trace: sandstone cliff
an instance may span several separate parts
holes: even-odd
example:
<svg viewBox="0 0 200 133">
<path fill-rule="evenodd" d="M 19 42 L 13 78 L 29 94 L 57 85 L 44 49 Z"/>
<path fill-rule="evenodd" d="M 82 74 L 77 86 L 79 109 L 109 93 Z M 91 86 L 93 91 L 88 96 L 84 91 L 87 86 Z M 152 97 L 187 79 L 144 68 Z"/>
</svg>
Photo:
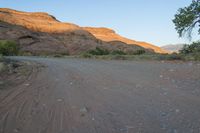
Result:
<svg viewBox="0 0 200 133">
<path fill-rule="evenodd" d="M 159 47 L 156 46 L 149 43 L 137 41 L 126 38 L 121 36 L 116 33 L 115 32 L 114 30 L 106 28 L 98 28 L 88 27 L 83 28 L 91 33 L 97 38 L 101 40 L 109 42 L 112 41 L 120 41 L 130 45 L 137 45 L 143 47 L 147 49 L 151 49 L 158 53 L 165 53 L 168 52 L 164 50 Z"/>
<path fill-rule="evenodd" d="M 4 8 L 0 8 L 0 39 L 9 39 L 17 41 L 19 43 L 21 50 L 32 53 L 36 54 L 45 53 L 60 53 L 79 54 L 85 51 L 99 47 L 110 50 L 121 50 L 125 52 L 134 51 L 140 49 L 144 49 L 148 52 L 149 51 L 154 51 L 160 53 L 166 52 L 160 48 L 153 45 L 147 43 L 139 42 L 124 38 L 114 32 L 113 30 L 105 28 L 97 28 L 81 27 L 77 25 L 70 23 L 64 23 L 59 21 L 54 17 L 46 13 L 38 12 L 34 13 L 17 11 L 15 10 Z"/>
</svg>

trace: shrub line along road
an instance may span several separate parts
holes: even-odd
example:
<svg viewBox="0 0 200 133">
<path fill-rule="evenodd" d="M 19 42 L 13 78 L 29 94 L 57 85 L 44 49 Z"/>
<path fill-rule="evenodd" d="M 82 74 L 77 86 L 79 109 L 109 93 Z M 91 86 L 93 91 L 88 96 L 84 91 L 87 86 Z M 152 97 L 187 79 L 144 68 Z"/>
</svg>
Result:
<svg viewBox="0 0 200 133">
<path fill-rule="evenodd" d="M 0 90 L 0 133 L 200 133 L 200 63 L 178 62 L 136 61 L 110 61 L 68 58 L 68 59 L 25 57 L 10 57 L 13 59 L 24 61 L 31 61 L 38 62 L 47 66 L 41 70 L 33 69 L 32 73 L 23 84 L 8 89 Z"/>
</svg>

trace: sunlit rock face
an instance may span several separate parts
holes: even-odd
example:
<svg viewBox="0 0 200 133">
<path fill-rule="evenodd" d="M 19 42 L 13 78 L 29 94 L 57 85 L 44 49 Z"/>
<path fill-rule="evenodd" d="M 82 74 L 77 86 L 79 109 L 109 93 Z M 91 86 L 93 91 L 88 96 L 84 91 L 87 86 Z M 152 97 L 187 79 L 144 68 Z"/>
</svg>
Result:
<svg viewBox="0 0 200 133">
<path fill-rule="evenodd" d="M 101 40 L 109 42 L 110 41 L 119 41 L 123 42 L 127 44 L 134 45 L 132 44 L 137 45 L 143 47 L 147 49 L 151 49 L 155 52 L 160 53 L 166 53 L 168 52 L 164 50 L 159 47 L 156 46 L 149 43 L 137 41 L 126 38 L 121 36 L 117 34 L 114 30 L 106 28 L 98 28 L 88 27 L 83 28 L 93 34 L 96 38 L 101 39 Z"/>
<path fill-rule="evenodd" d="M 34 13 L 18 11 L 10 9 L 4 8 L 0 8 L 0 39 L 9 39 L 17 41 L 21 48 L 23 50 L 27 52 L 38 54 L 42 53 L 60 53 L 79 54 L 83 52 L 91 49 L 95 49 L 97 47 L 101 47 L 110 50 L 121 50 L 125 52 L 130 51 L 135 51 L 139 49 L 142 49 L 148 52 L 152 52 L 165 53 L 165 51 L 158 47 L 144 42 L 140 42 L 132 40 L 122 37 L 114 32 L 113 30 L 106 28 L 97 28 L 81 27 L 77 25 L 70 23 L 64 23 L 59 21 L 53 16 L 46 13 L 40 12 L 36 12 Z M 130 43 L 132 45 L 126 45 Z"/>
</svg>

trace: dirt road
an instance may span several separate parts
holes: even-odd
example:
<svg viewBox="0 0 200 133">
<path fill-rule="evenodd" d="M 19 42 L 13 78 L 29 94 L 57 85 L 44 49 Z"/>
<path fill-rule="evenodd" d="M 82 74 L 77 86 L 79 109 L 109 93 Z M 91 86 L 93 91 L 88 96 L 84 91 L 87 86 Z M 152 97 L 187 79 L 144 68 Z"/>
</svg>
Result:
<svg viewBox="0 0 200 133">
<path fill-rule="evenodd" d="M 21 57 L 15 57 L 15 59 L 23 61 L 23 60 L 36 61 L 47 66 L 39 71 L 35 68 L 32 73 L 23 84 L 11 88 L 0 90 L 0 133 L 200 133 L 200 63 L 181 63 L 138 61 L 110 61 L 79 59 L 60 59 Z"/>
</svg>

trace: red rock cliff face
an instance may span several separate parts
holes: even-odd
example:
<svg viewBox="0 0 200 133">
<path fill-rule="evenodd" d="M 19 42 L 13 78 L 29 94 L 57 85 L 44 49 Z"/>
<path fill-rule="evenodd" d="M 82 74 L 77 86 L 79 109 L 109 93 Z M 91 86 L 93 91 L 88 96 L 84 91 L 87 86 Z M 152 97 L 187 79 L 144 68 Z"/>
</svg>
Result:
<svg viewBox="0 0 200 133">
<path fill-rule="evenodd" d="M 158 53 L 166 53 L 168 52 L 164 50 L 159 47 L 156 46 L 149 43 L 137 41 L 126 38 L 121 36 L 116 33 L 115 32 L 114 30 L 106 28 L 98 28 L 88 27 L 83 28 L 88 31 L 94 35 L 95 37 L 99 39 L 107 42 L 114 41 L 120 41 L 130 45 L 137 45 L 143 47 L 147 49 L 151 49 Z"/>
<path fill-rule="evenodd" d="M 158 53 L 165 53 L 167 52 L 158 47 L 148 43 L 131 40 L 123 37 L 117 34 L 112 30 L 107 28 L 102 28 L 80 27 L 80 26 L 70 23 L 64 23 L 59 21 L 54 17 L 46 13 L 38 12 L 34 13 L 17 11 L 15 10 L 4 8 L 0 8 L 0 21 L 1 21 L 14 25 L 16 25 L 24 27 L 34 32 L 40 32 L 52 34 L 50 35 L 55 38 L 56 37 L 51 35 L 54 34 L 56 35 L 57 44 L 60 40 L 62 44 L 66 46 L 72 53 L 76 53 L 77 52 L 73 52 L 78 49 L 82 50 L 82 49 L 86 50 L 90 48 L 93 44 L 95 46 L 91 47 L 94 48 L 97 46 L 101 46 L 104 47 L 108 49 L 119 49 L 119 48 L 124 51 L 128 51 L 136 49 L 142 47 L 146 49 L 150 49 Z M 83 47 L 83 46 L 87 48 L 77 48 L 79 47 Z M 131 44 L 129 46 L 125 45 L 127 44 Z M 112 46 L 110 43 L 108 42 L 112 42 Z M 119 42 L 124 42 L 122 43 L 117 43 Z M 67 38 L 66 36 L 67 33 Z"/>
<path fill-rule="evenodd" d="M 17 11 L 9 9 L 4 8 L 0 8 L 0 17 L 2 21 L 17 25 L 23 26 L 29 29 L 36 31 L 54 33 L 61 33 L 67 31 L 80 30 L 82 29 L 78 26 L 74 24 L 66 23 L 62 23 L 57 20 L 52 16 L 46 13 L 39 12 L 35 13 L 30 13 Z"/>
</svg>

